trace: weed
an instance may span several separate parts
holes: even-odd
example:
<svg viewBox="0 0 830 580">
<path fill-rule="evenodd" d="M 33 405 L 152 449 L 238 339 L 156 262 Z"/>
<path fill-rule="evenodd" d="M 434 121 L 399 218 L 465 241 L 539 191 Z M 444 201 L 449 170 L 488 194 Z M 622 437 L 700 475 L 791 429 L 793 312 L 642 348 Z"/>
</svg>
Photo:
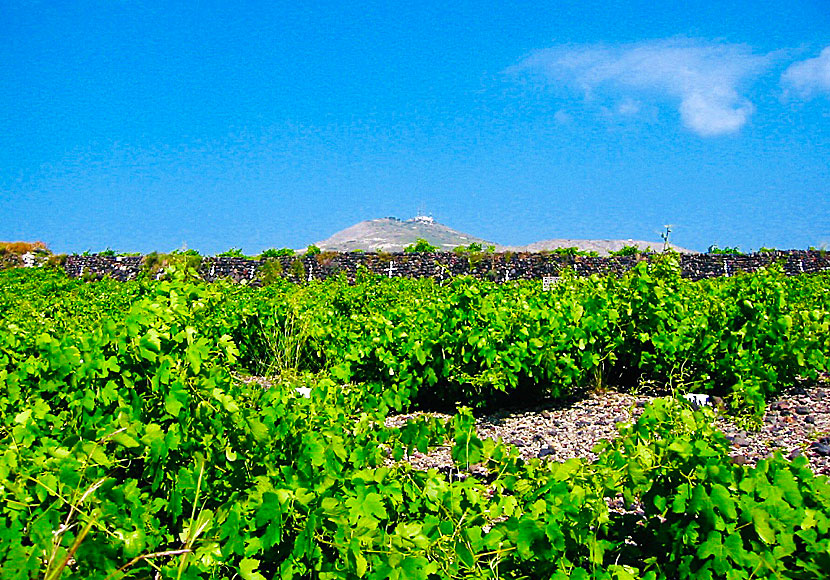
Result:
<svg viewBox="0 0 830 580">
<path fill-rule="evenodd" d="M 283 268 L 282 264 L 279 260 L 271 258 L 266 260 L 259 270 L 259 277 L 264 285 L 269 285 L 283 279 Z"/>
<path fill-rule="evenodd" d="M 295 282 L 304 282 L 306 278 L 306 270 L 302 258 L 296 257 L 292 262 L 289 268 L 289 273 Z"/>
</svg>

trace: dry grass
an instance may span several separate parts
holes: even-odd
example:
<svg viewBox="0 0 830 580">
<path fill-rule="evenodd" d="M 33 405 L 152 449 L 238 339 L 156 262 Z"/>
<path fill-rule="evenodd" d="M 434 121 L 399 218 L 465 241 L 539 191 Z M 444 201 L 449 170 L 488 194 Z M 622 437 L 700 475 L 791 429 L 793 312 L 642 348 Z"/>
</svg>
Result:
<svg viewBox="0 0 830 580">
<path fill-rule="evenodd" d="M 48 248 L 45 243 L 40 241 L 32 242 L 16 241 L 14 242 L 0 242 L 0 253 L 12 254 L 17 255 L 22 255 L 27 253 L 42 252 L 49 252 Z"/>
</svg>

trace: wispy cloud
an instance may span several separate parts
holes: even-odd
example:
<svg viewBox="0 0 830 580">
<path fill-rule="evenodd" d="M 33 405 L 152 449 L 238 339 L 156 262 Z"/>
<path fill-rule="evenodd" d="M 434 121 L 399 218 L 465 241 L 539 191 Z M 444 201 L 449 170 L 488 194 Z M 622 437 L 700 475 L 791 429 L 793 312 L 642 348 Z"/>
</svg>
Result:
<svg viewBox="0 0 830 580">
<path fill-rule="evenodd" d="M 626 116 L 630 116 L 637 115 L 640 111 L 641 106 L 639 102 L 631 98 L 627 98 L 620 102 L 616 108 L 616 112 L 621 115 Z"/>
<path fill-rule="evenodd" d="M 790 65 L 782 75 L 781 80 L 788 96 L 793 93 L 803 98 L 810 98 L 821 93 L 830 93 L 830 45 L 822 50 L 818 57 L 796 62 Z"/>
<path fill-rule="evenodd" d="M 632 92 L 640 98 L 650 96 L 668 98 L 676 102 L 683 125 L 700 135 L 709 136 L 733 133 L 744 127 L 755 108 L 740 90 L 763 73 L 772 61 L 771 55 L 758 55 L 745 45 L 684 38 L 672 38 L 616 46 L 600 45 L 567 45 L 536 51 L 509 70 L 514 73 L 528 73 L 539 75 L 553 85 L 579 89 L 588 100 L 595 98 L 597 94 L 610 91 L 615 97 L 631 103 Z"/>
</svg>

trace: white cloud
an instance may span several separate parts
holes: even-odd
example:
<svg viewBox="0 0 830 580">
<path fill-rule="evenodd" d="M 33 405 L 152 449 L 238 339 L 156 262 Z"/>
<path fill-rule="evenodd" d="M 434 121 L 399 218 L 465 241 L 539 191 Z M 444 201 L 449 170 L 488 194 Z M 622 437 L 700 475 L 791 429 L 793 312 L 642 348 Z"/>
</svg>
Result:
<svg viewBox="0 0 830 580">
<path fill-rule="evenodd" d="M 814 58 L 796 62 L 789 66 L 782 75 L 781 80 L 784 85 L 803 98 L 809 98 L 819 93 L 830 93 L 830 47 L 826 47 L 821 52 L 819 56 Z M 787 94 L 791 94 L 788 89 Z"/>
<path fill-rule="evenodd" d="M 691 92 L 683 97 L 679 110 L 685 125 L 702 136 L 712 136 L 737 132 L 747 121 L 754 109 L 753 105 L 744 99 L 740 99 L 734 92 L 730 91 L 725 94 Z"/>
<path fill-rule="evenodd" d="M 703 136 L 710 136 L 733 133 L 745 125 L 754 109 L 753 104 L 739 91 L 743 86 L 758 77 L 770 64 L 772 56 L 754 54 L 748 46 L 693 39 L 675 38 L 615 46 L 597 45 L 561 46 L 537 51 L 509 70 L 514 73 L 524 72 L 539 75 L 554 86 L 575 87 L 583 92 L 587 100 L 594 100 L 598 93 L 611 90 L 616 98 L 630 99 L 631 93 L 668 97 L 676 101 L 682 122 L 686 127 Z"/>
</svg>

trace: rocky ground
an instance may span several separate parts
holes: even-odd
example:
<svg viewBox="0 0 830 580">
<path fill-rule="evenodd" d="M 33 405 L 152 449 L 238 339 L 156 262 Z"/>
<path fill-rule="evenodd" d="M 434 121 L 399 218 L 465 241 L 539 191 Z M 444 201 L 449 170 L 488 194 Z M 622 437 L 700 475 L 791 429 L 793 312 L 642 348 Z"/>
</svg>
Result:
<svg viewBox="0 0 830 580">
<path fill-rule="evenodd" d="M 652 396 L 607 391 L 528 409 L 503 411 L 480 417 L 477 421 L 478 435 L 515 444 L 524 458 L 538 457 L 558 461 L 574 457 L 595 458 L 592 449 L 599 440 L 613 438 L 616 434 L 616 424 L 636 417 Z M 732 444 L 732 457 L 735 462 L 752 464 L 778 450 L 791 459 L 800 454 L 807 457 L 815 473 L 830 475 L 830 382 L 824 380 L 817 384 L 798 388 L 782 395 L 769 406 L 761 430 L 753 432 L 740 429 L 726 417 L 718 418 L 718 424 Z M 425 469 L 432 467 L 448 469 L 452 464 L 448 448 L 440 448 L 427 455 L 416 452 L 410 459 L 414 466 Z M 387 421 L 388 426 L 400 426 L 415 414 L 391 416 Z"/>
<path fill-rule="evenodd" d="M 516 446 L 525 459 L 539 457 L 560 462 L 575 457 L 596 458 L 591 449 L 601 440 L 616 437 L 616 423 L 633 420 L 654 396 L 610 391 L 586 394 L 525 409 L 509 409 L 477 418 L 478 437 L 500 439 Z M 719 417 L 718 425 L 732 444 L 731 458 L 734 462 L 752 464 L 779 449 L 788 459 L 805 454 L 815 473 L 830 476 L 830 375 L 824 375 L 818 383 L 802 386 L 782 394 L 768 406 L 761 429 L 757 431 L 748 431 L 740 428 L 726 416 Z M 408 460 L 419 469 L 437 468 L 448 471 L 452 466 L 449 448 L 444 446 L 426 454 L 415 452 Z M 390 427 L 400 426 L 418 413 L 389 416 L 386 423 Z M 257 382 L 267 389 L 271 383 L 266 377 L 237 377 L 245 382 Z M 450 415 L 432 413 L 446 421 Z"/>
</svg>

